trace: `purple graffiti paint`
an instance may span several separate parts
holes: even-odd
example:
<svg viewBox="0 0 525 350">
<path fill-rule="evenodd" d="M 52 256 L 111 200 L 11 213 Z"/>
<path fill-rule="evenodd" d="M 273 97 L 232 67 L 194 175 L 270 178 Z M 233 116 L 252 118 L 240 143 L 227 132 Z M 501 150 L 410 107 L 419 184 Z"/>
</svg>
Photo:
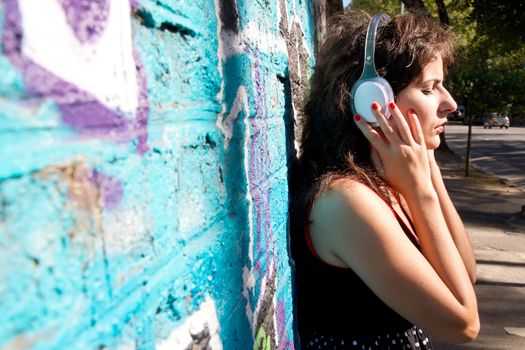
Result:
<svg viewBox="0 0 525 350">
<path fill-rule="evenodd" d="M 262 264 L 261 260 L 257 260 L 253 268 L 254 270 L 254 271 L 259 275 L 255 276 L 258 280 L 262 280 L 263 274 L 262 268 Z"/>
<path fill-rule="evenodd" d="M 23 33 L 21 15 L 17 0 L 3 0 L 5 16 L 5 22 L 2 34 L 3 53 L 10 61 L 23 75 L 29 99 L 51 99 L 56 102 L 60 111 L 63 123 L 72 127 L 82 136 L 105 139 L 117 142 L 128 142 L 135 139 L 137 143 L 136 149 L 138 153 L 142 155 L 149 149 L 147 143 L 148 138 L 147 125 L 149 114 L 149 106 L 147 96 L 147 82 L 144 68 L 135 51 L 132 52 L 137 70 L 138 90 L 138 106 L 133 116 L 128 116 L 120 111 L 110 109 L 91 94 L 62 79 L 22 54 L 22 47 Z M 73 4 L 84 3 L 80 1 L 64 0 L 61 4 L 67 4 L 76 11 L 80 11 L 80 7 L 74 7 Z M 100 7 L 106 2 L 98 1 Z"/>
<path fill-rule="evenodd" d="M 271 184 L 267 179 L 267 173 L 271 167 L 270 161 L 268 133 L 268 112 L 266 104 L 267 98 L 265 77 L 261 72 L 258 49 L 254 47 L 253 51 L 254 65 L 254 83 L 253 88 L 255 96 L 255 115 L 250 118 L 250 124 L 252 137 L 249 147 L 249 166 L 248 173 L 250 190 L 255 204 L 256 216 L 256 250 L 259 254 L 263 251 L 262 240 L 264 236 L 264 251 L 267 264 L 270 259 L 270 252 L 273 250 L 271 246 L 273 238 L 271 227 L 270 199 L 271 195 Z"/>
<path fill-rule="evenodd" d="M 123 191 L 121 183 L 118 179 L 102 173 L 96 170 L 92 170 L 88 175 L 88 178 L 90 182 L 94 184 L 99 190 L 102 196 L 104 203 L 104 208 L 111 209 L 115 208 L 121 201 L 123 196 Z"/>
<path fill-rule="evenodd" d="M 130 6 L 132 10 L 136 10 L 140 8 L 141 7 L 140 4 L 140 0 L 131 0 L 130 1 L 129 0 Z"/>
<path fill-rule="evenodd" d="M 276 308 L 276 315 L 277 331 L 279 342 L 277 350 L 294 350 L 294 343 L 290 340 L 286 331 L 286 310 L 285 305 L 283 300 L 278 300 Z"/>
<path fill-rule="evenodd" d="M 2 33 L 2 42 L 3 54 L 9 57 L 14 65 L 19 66 L 21 62 L 17 60 L 21 54 L 22 37 L 21 16 L 19 8 L 16 0 L 3 0 L 4 14 L 4 27 Z"/>
<path fill-rule="evenodd" d="M 78 40 L 83 43 L 93 43 L 97 41 L 106 28 L 109 14 L 110 0 L 91 0 L 87 1 L 83 0 L 59 0 L 65 14 L 66 20 Z"/>
<path fill-rule="evenodd" d="M 81 101 L 76 100 L 74 104 L 59 104 L 63 122 L 79 129 L 84 133 L 89 133 L 89 129 L 94 129 L 94 136 L 96 136 L 96 130 L 102 128 L 111 128 L 113 131 L 120 130 L 124 131 L 128 126 L 126 120 L 103 105 L 95 101 Z M 101 133 L 105 133 L 102 129 Z"/>
<path fill-rule="evenodd" d="M 147 82 L 145 68 L 135 48 L 133 48 L 133 55 L 135 62 L 137 71 L 138 91 L 138 106 L 136 112 L 136 117 L 134 123 L 134 129 L 137 130 L 137 150 L 139 154 L 143 155 L 149 148 L 147 143 L 148 139 L 147 127 L 150 111 L 147 92 Z"/>
</svg>

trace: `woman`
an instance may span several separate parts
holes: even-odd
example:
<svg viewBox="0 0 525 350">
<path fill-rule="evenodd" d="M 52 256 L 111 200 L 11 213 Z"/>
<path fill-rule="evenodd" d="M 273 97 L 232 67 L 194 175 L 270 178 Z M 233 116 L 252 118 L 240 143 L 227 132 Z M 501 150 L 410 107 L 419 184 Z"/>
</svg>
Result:
<svg viewBox="0 0 525 350">
<path fill-rule="evenodd" d="M 375 48 L 375 68 L 392 86 L 394 97 L 384 111 L 376 101 L 369 106 L 378 123 L 370 125 L 359 115 L 353 115 L 351 89 L 362 71 L 365 36 L 370 16 L 362 13 L 340 15 L 331 25 L 319 54 L 305 106 L 301 148 L 292 179 L 292 251 L 295 261 L 299 335 L 303 349 L 432 349 L 430 338 L 459 343 L 473 340 L 479 332 L 479 319 L 473 285 L 476 273 L 475 261 L 470 241 L 461 220 L 450 199 L 434 157 L 448 114 L 456 109 L 456 104 L 443 85 L 444 76 L 453 56 L 451 41 L 446 30 L 432 20 L 408 13 L 397 16 L 379 28 Z"/>
</svg>

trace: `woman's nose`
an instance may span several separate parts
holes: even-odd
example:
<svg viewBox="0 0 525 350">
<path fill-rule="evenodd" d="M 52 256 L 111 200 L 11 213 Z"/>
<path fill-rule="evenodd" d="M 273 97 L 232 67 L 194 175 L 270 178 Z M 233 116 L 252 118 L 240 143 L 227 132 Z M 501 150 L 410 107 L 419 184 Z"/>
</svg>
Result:
<svg viewBox="0 0 525 350">
<path fill-rule="evenodd" d="M 441 104 L 441 110 L 444 115 L 448 115 L 450 113 L 455 112 L 457 108 L 457 104 L 453 98 L 448 91 L 449 90 L 444 89 L 444 93 L 443 100 Z"/>
</svg>

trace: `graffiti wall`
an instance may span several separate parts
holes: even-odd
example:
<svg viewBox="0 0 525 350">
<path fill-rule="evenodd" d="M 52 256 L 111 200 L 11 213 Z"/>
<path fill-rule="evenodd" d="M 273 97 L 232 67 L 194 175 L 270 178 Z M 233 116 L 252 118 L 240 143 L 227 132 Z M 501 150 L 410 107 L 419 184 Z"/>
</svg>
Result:
<svg viewBox="0 0 525 350">
<path fill-rule="evenodd" d="M 146 0 L 0 0 L 0 262 L 0 349 L 298 349 L 294 329 L 291 270 L 287 241 L 288 165 L 294 150 L 294 121 L 312 64 L 313 36 L 312 8 L 309 1 L 194 0 L 190 1 Z"/>
</svg>

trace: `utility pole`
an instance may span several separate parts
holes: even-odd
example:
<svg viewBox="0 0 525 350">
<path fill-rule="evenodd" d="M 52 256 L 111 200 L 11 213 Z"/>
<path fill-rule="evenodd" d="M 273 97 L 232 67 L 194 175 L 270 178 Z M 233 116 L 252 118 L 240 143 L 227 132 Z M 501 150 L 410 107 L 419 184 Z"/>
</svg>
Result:
<svg viewBox="0 0 525 350">
<path fill-rule="evenodd" d="M 465 164 L 465 176 L 467 177 L 469 176 L 470 164 L 470 154 L 471 146 L 472 124 L 472 116 L 470 112 L 469 114 L 468 107 L 468 100 L 469 99 L 465 98 L 464 103 L 465 111 L 465 115 L 468 115 L 468 127 L 467 144 Z"/>
</svg>

